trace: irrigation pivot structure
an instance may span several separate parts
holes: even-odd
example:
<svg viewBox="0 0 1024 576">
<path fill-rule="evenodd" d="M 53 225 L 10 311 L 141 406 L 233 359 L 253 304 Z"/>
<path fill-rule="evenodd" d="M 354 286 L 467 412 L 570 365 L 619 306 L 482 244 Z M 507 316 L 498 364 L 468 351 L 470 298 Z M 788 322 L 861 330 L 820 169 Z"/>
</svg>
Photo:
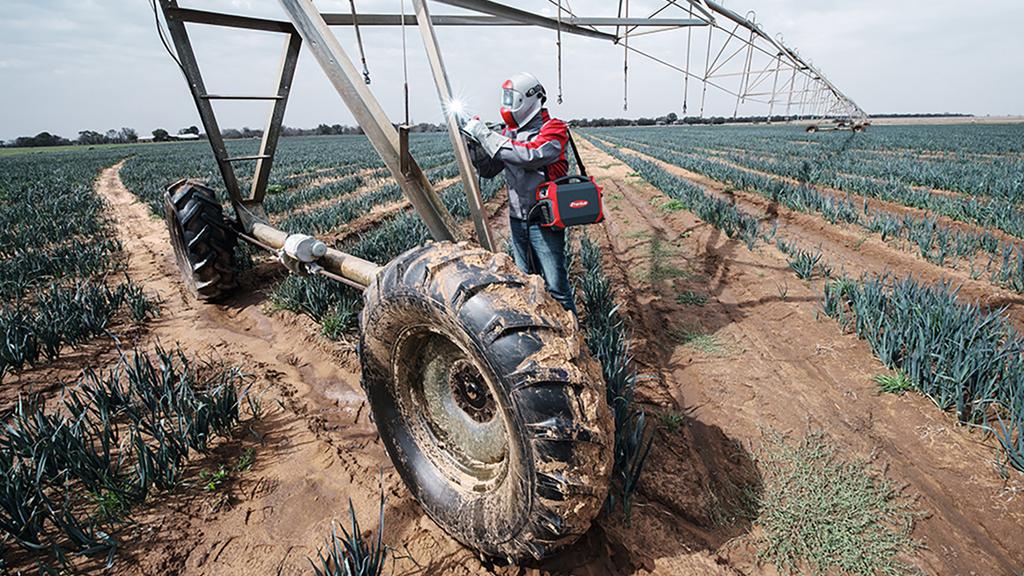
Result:
<svg viewBox="0 0 1024 576">
<path fill-rule="evenodd" d="M 412 0 L 413 14 L 321 14 L 310 0 L 279 0 L 285 19 L 274 20 L 180 7 L 175 0 L 158 0 L 168 30 L 160 37 L 184 74 L 210 143 L 235 216 L 227 219 L 213 192 L 201 183 L 183 179 L 167 188 L 165 214 L 177 260 L 188 289 L 200 300 L 217 300 L 234 288 L 233 250 L 238 239 L 273 252 L 292 273 L 319 275 L 364 291 L 359 350 L 363 385 L 384 444 L 398 472 L 427 513 L 455 538 L 487 556 L 514 560 L 545 557 L 584 534 L 606 499 L 613 460 L 614 431 L 600 369 L 584 350 L 575 318 L 548 296 L 540 279 L 521 274 L 506 255 L 495 253 L 476 177 L 454 115 L 445 113 L 475 232 L 475 241 L 466 241 L 409 150 L 408 128 L 391 123 L 368 84 L 368 74 L 359 70 L 329 28 L 339 26 L 416 26 L 420 33 L 443 110 L 453 98 L 434 26 L 532 26 L 550 29 L 558 36 L 571 33 L 624 46 L 624 80 L 628 80 L 628 54 L 646 55 L 629 38 L 669 30 L 706 28 L 709 38 L 703 74 L 684 70 L 688 94 L 690 78 L 746 101 L 763 100 L 765 78 L 789 74 L 789 84 L 774 82 L 767 104 L 810 109 L 825 118 L 862 119 L 864 114 L 817 70 L 754 23 L 709 0 L 672 1 L 649 17 L 628 17 L 628 0 L 615 17 L 582 17 L 558 3 L 556 19 L 487 0 L 439 0 L 470 13 L 432 15 L 426 0 Z M 297 61 L 303 47 L 315 58 L 435 241 L 378 264 L 331 248 L 310 235 L 283 232 L 271 225 L 263 205 Z M 275 90 L 265 95 L 211 94 L 206 90 L 186 24 L 276 32 L 285 37 Z M 266 100 L 271 108 L 257 155 L 229 155 L 211 103 L 220 100 Z M 742 60 L 741 88 L 732 91 L 722 84 L 725 64 Z M 235 164 L 256 161 L 250 189 L 241 190 Z M 769 46 L 772 65 L 761 70 L 752 62 Z M 724 38 L 712 62 L 712 35 Z M 658 16 L 672 6 L 683 13 L 676 17 Z"/>
</svg>

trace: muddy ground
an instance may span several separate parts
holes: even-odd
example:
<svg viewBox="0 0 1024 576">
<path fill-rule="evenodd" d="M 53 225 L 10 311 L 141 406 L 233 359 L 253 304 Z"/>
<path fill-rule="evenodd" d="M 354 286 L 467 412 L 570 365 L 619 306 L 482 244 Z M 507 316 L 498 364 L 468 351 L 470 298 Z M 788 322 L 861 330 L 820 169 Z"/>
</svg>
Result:
<svg viewBox="0 0 1024 576">
<path fill-rule="evenodd" d="M 638 398 L 652 418 L 655 439 L 628 524 L 619 513 L 601 519 L 581 542 L 543 565 L 511 568 L 483 563 L 433 524 L 410 496 L 387 459 L 364 401 L 353 343 L 327 341 L 309 319 L 272 309 L 263 290 L 278 274 L 272 266 L 258 266 L 245 280 L 249 287 L 221 306 L 197 304 L 183 291 L 164 225 L 120 183 L 118 164 L 104 171 L 95 186 L 113 207 L 132 277 L 162 299 L 162 315 L 145 330 L 126 335 L 126 342 L 144 347 L 160 343 L 244 367 L 262 398 L 265 415 L 194 466 L 193 482 L 170 494 L 153 499 L 118 536 L 124 543 L 114 571 L 126 574 L 306 574 L 334 520 L 345 521 L 350 499 L 364 528 L 376 528 L 381 485 L 386 499 L 384 541 L 391 545 L 394 574 L 774 574 L 756 555 L 757 530 L 746 511 L 762 484 L 755 459 L 766 429 L 797 435 L 823 429 L 844 456 L 873 458 L 927 514 L 912 533 L 925 547 L 909 560 L 928 574 L 1017 574 L 1024 564 L 1024 486 L 1019 475 L 1000 478 L 993 442 L 960 426 L 921 396 L 880 396 L 870 378 L 885 371 L 864 344 L 818 313 L 821 283 L 798 281 L 774 246 L 751 251 L 687 212 L 661 209 L 668 198 L 595 147 L 581 141 L 584 161 L 605 188 L 607 220 L 587 231 L 603 248 L 606 267 L 631 325 L 640 380 Z M 961 277 L 885 245 L 783 210 L 780 218 L 798 239 L 819 243 L 851 273 L 895 267 L 928 278 Z M 115 357 L 109 346 L 96 345 L 61 359 L 61 364 L 13 379 L 2 398 L 40 388 L 86 364 L 105 364 Z M 254 466 L 213 492 L 200 489 L 197 472 L 235 461 L 248 448 L 255 454 Z M 500 200 L 489 206 L 495 230 L 503 230 L 506 213 Z M 736 193 L 735 202 L 770 217 L 757 199 Z M 709 296 L 700 307 L 676 300 L 684 290 Z M 703 348 L 681 343 L 682 333 L 707 335 Z M 659 414 L 681 415 L 679 427 L 661 425 Z"/>
</svg>

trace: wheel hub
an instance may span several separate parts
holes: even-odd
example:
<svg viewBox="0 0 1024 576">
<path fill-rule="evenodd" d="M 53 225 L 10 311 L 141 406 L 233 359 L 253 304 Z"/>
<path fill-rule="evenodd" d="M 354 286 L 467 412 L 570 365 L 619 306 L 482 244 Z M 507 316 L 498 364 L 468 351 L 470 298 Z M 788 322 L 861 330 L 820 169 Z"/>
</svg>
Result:
<svg viewBox="0 0 1024 576">
<path fill-rule="evenodd" d="M 450 384 L 452 392 L 458 406 L 470 416 L 476 422 L 485 423 L 491 420 L 495 414 L 495 402 L 482 376 L 470 363 L 460 360 L 453 366 L 450 377 Z"/>
</svg>

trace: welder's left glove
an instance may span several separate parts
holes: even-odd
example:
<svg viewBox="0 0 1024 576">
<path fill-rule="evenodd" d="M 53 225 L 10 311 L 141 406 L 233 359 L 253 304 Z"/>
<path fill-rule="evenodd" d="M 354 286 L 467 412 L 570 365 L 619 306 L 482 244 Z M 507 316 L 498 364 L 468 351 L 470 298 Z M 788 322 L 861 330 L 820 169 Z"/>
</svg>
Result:
<svg viewBox="0 0 1024 576">
<path fill-rule="evenodd" d="M 462 130 L 485 151 L 488 156 L 492 158 L 497 154 L 499 149 L 508 142 L 510 138 L 492 130 L 483 122 L 478 118 L 473 118 L 466 123 Z"/>
</svg>

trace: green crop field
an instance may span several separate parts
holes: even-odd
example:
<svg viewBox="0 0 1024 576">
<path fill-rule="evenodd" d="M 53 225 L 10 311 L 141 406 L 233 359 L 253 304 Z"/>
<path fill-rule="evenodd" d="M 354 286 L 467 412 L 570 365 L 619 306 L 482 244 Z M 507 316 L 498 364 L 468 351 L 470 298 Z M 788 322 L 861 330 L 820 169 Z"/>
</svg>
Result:
<svg viewBox="0 0 1024 576">
<path fill-rule="evenodd" d="M 588 166 L 605 188 L 606 224 L 571 233 L 566 248 L 586 346 L 601 365 L 616 428 L 612 485 L 602 516 L 608 535 L 624 547 L 639 547 L 623 526 L 682 539 L 695 532 L 665 519 L 684 516 L 711 539 L 745 539 L 756 558 L 785 573 L 915 574 L 922 534 L 914 529 L 931 510 L 893 486 L 906 481 L 912 492 L 976 469 L 993 483 L 1017 486 L 1024 471 L 1024 169 L 1024 125 L 874 126 L 864 133 L 806 133 L 797 126 L 594 128 L 577 131 Z M 232 215 L 209 145 L 202 142 L 0 151 L 0 383 L 16 386 L 7 394 L 0 443 L 0 534 L 11 566 L 118 566 L 132 519 L 171 493 L 232 491 L 269 447 L 250 439 L 275 432 L 260 394 L 269 394 L 286 413 L 297 408 L 259 365 L 248 373 L 241 345 L 228 340 L 220 350 L 244 365 L 225 365 L 188 349 L 189 331 L 165 326 L 192 309 L 137 275 L 109 198 L 98 192 L 98 174 L 119 164 L 115 174 L 146 211 L 149 230 L 164 236 L 164 192 L 180 177 L 207 181 Z M 287 232 L 312 234 L 345 253 L 383 264 L 431 238 L 364 136 L 282 138 L 264 204 L 271 223 Z M 232 261 L 256 295 L 210 305 L 229 314 L 246 309 L 279 329 L 302 329 L 303 348 L 321 347 L 358 381 L 354 363 L 362 292 L 320 276 L 286 275 L 272 254 L 243 242 Z M 466 199 L 447 134 L 413 134 L 411 151 L 462 228 L 470 230 Z M 344 546 L 361 547 L 375 566 L 404 561 L 399 547 L 365 539 L 358 526 L 369 501 L 387 537 L 417 538 L 383 525 L 388 509 L 375 492 L 347 522 L 356 532 L 333 530 L 314 570 L 325 575 L 345 557 Z M 919 483 L 907 471 L 910 460 L 927 465 L 942 457 L 945 444 L 973 447 L 961 466 Z M 883 436 L 900 424 L 900 410 L 945 431 L 924 453 L 907 456 L 900 442 L 919 437 L 923 424 Z M 498 236 L 505 238 L 504 181 L 482 181 L 483 198 Z M 863 439 L 834 417 L 848 409 L 892 419 Z M 310 399 L 301 409 L 312 430 L 348 426 Z M 790 398 L 807 414 L 776 407 L 751 409 L 740 401 L 748 394 Z M 166 243 L 148 274 L 177 280 Z M 719 399 L 723 412 L 701 416 L 702 407 L 684 404 L 690 396 Z M 229 141 L 232 155 L 256 154 L 258 140 Z M 235 462 L 206 463 L 219 446 L 233 447 Z M 236 163 L 243 191 L 249 187 L 252 162 Z M 21 394 L 39 380 L 53 382 L 49 394 Z M 294 347 L 286 359 L 301 374 L 308 366 Z M 814 393 L 839 411 L 815 414 Z M 879 467 L 863 458 L 875 449 L 889 458 Z M 828 363 L 828 378 L 801 364 Z M 842 523 L 815 510 L 844 511 Z M 195 320 L 200 332 L 223 320 Z M 984 523 L 969 506 L 957 513 Z M 186 341 L 176 352 L 165 334 Z M 743 561 L 745 551 L 717 552 Z M 816 431 L 803 434 L 804 416 Z M 807 540 L 811 529 L 828 538 Z M 771 380 L 749 382 L 759 372 Z"/>
</svg>

